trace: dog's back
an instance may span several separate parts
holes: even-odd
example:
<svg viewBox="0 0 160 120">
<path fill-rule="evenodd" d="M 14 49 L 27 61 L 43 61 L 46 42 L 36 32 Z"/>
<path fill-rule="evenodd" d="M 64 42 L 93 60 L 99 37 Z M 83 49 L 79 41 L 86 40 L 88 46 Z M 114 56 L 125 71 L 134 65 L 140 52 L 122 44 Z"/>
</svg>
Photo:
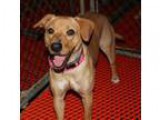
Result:
<svg viewBox="0 0 160 120">
<path fill-rule="evenodd" d="M 97 62 L 99 52 L 100 44 L 100 40 L 103 44 L 104 42 L 102 41 L 106 41 L 108 45 L 109 43 L 110 45 L 110 41 L 112 40 L 107 39 L 103 39 L 103 34 L 104 34 L 110 38 L 112 38 L 112 34 L 114 34 L 111 32 L 114 32 L 113 29 L 108 20 L 107 17 L 104 16 L 100 14 L 95 13 L 91 13 L 89 12 L 84 15 L 80 17 L 86 18 L 90 20 L 95 23 L 95 27 L 92 35 L 90 39 L 90 42 L 88 46 L 91 57 L 92 56 L 94 64 L 98 63 Z"/>
</svg>

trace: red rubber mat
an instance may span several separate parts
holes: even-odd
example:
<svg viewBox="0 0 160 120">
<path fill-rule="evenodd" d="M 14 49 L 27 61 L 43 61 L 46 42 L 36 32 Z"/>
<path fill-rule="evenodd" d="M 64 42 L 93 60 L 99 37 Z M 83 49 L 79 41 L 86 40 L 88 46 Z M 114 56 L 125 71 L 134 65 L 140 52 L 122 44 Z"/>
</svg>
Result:
<svg viewBox="0 0 160 120">
<path fill-rule="evenodd" d="M 121 80 L 119 84 L 115 84 L 111 83 L 110 78 L 111 78 L 110 71 L 110 67 L 108 62 L 102 54 L 98 57 L 100 57 L 97 67 L 96 76 L 93 98 L 93 120 L 140 120 L 141 118 L 141 77 L 140 79 L 141 73 L 141 60 L 139 59 L 130 58 L 122 56 L 117 56 L 117 60 L 118 70 L 119 71 Z M 21 116 L 21 120 L 56 120 L 55 112 L 53 108 L 53 105 L 52 96 L 49 88 L 42 93 L 42 95 L 37 98 L 22 112 Z M 74 92 L 70 91 L 67 95 L 65 101 L 66 105 L 65 112 L 65 120 L 82 120 L 83 118 L 83 109 L 80 97 L 75 94 Z"/>
</svg>

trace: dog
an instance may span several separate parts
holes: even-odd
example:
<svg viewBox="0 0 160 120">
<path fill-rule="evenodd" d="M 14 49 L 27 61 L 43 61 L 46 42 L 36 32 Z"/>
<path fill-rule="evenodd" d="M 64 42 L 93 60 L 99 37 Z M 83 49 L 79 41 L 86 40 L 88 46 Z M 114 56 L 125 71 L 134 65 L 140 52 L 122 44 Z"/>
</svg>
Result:
<svg viewBox="0 0 160 120">
<path fill-rule="evenodd" d="M 68 90 L 71 89 L 75 91 L 82 97 L 82 101 L 84 108 L 84 120 L 92 120 L 92 98 L 93 94 L 92 92 L 94 84 L 94 80 L 95 66 L 97 62 L 98 57 L 99 49 L 107 56 L 111 66 L 112 76 L 111 81 L 114 83 L 118 83 L 120 80 L 116 69 L 115 56 L 115 38 L 121 36 L 114 32 L 113 28 L 106 17 L 102 15 L 94 13 L 86 13 L 85 15 L 76 17 L 62 16 L 57 16 L 53 14 L 47 14 L 39 21 L 34 25 L 34 28 L 40 27 L 45 29 L 44 40 L 45 38 L 45 44 L 50 54 L 49 59 L 48 57 L 50 67 L 49 71 L 50 79 L 50 84 L 51 90 L 54 96 L 54 105 L 56 114 L 58 120 L 64 120 L 64 109 L 65 105 L 64 98 Z"/>
</svg>

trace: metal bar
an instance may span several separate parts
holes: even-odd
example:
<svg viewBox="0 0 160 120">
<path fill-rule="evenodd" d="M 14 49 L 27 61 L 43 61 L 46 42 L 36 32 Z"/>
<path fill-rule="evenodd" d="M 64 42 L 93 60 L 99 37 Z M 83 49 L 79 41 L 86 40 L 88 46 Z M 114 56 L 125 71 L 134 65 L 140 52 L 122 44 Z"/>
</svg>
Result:
<svg viewBox="0 0 160 120">
<path fill-rule="evenodd" d="M 128 50 L 120 49 L 116 49 L 116 53 L 122 55 L 134 58 L 141 58 L 141 53 L 140 52 L 136 52 Z"/>
<path fill-rule="evenodd" d="M 30 37 L 36 40 L 40 40 L 43 39 L 43 35 L 44 35 L 43 31 L 38 30 L 40 31 L 36 31 L 32 29 L 25 29 L 21 28 L 20 34 L 26 36 L 26 37 Z"/>
<path fill-rule="evenodd" d="M 34 98 L 37 94 L 49 84 L 49 76 L 47 72 L 41 79 L 30 88 L 28 88 L 30 89 L 26 91 L 25 90 L 26 94 L 25 96 L 21 98 L 20 103 L 20 107 L 22 110 L 25 106 L 26 108 L 26 106 L 29 102 L 30 100 Z"/>
<path fill-rule="evenodd" d="M 90 0 L 90 10 L 91 12 L 95 12 L 95 5 L 94 0 Z"/>
<path fill-rule="evenodd" d="M 80 13 L 82 16 L 85 12 L 85 7 L 84 0 L 80 0 Z"/>
<path fill-rule="evenodd" d="M 99 13 L 99 0 L 96 0 L 96 13 Z"/>
</svg>

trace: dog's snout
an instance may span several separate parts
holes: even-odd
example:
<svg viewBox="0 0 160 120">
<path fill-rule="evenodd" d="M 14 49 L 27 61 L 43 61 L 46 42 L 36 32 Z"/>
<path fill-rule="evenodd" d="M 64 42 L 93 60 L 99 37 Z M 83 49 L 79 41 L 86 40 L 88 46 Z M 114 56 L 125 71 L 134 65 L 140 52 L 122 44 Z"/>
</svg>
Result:
<svg viewBox="0 0 160 120">
<path fill-rule="evenodd" d="M 55 52 L 60 52 L 62 49 L 62 44 L 59 42 L 54 42 L 53 44 L 52 42 L 51 49 Z"/>
</svg>

